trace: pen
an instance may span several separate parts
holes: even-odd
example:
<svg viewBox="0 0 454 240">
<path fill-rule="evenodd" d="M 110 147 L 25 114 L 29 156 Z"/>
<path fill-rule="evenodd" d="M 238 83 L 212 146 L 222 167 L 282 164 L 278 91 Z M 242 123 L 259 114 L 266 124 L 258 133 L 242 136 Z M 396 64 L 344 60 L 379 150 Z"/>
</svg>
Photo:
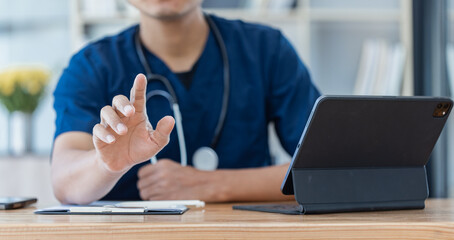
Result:
<svg viewBox="0 0 454 240">
<path fill-rule="evenodd" d="M 151 164 L 156 164 L 157 163 L 157 159 L 156 156 L 153 156 L 150 160 Z"/>
<path fill-rule="evenodd" d="M 139 207 L 152 209 L 155 208 L 171 208 L 176 206 L 197 207 L 202 207 L 206 206 L 204 201 L 196 200 L 158 200 L 156 201 L 130 201 L 120 202 L 113 205 L 116 207 L 121 207 L 126 208 L 124 207 L 133 208 L 141 208 Z"/>
</svg>

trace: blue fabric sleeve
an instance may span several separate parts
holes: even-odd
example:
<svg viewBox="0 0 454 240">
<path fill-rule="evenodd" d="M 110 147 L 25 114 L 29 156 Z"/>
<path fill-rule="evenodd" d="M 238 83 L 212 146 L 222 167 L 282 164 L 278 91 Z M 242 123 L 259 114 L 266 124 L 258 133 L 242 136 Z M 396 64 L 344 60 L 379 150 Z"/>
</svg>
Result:
<svg viewBox="0 0 454 240">
<path fill-rule="evenodd" d="M 269 94 L 268 111 L 268 119 L 274 122 L 277 134 L 284 149 L 292 156 L 295 150 L 316 99 L 321 95 L 312 82 L 308 71 L 287 39 L 282 34 L 278 34 L 280 39 L 270 67 L 272 69 Z"/>
<path fill-rule="evenodd" d="M 107 104 L 106 97 L 106 85 L 103 79 L 99 76 L 93 63 L 90 59 L 89 51 L 85 49 L 73 56 L 68 66 L 63 72 L 60 78 L 54 93 L 54 108 L 56 112 L 56 130 L 54 138 L 63 133 L 73 131 L 79 131 L 86 132 L 91 134 L 93 126 L 100 122 L 100 109 Z"/>
</svg>

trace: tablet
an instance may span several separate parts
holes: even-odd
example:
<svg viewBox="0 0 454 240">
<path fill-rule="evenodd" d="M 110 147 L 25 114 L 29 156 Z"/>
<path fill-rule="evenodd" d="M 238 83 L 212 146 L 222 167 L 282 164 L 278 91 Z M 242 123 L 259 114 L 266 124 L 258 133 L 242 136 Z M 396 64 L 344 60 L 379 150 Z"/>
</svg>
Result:
<svg viewBox="0 0 454 240">
<path fill-rule="evenodd" d="M 450 113 L 453 104 L 450 98 L 419 97 L 341 96 L 322 96 L 316 102 L 300 139 L 281 187 L 282 194 L 295 195 L 296 203 L 292 205 L 273 204 L 252 206 L 248 205 L 235 206 L 234 209 L 299 214 L 408 209 L 421 209 L 425 207 L 425 200 L 428 196 L 427 176 L 425 166 Z"/>
<path fill-rule="evenodd" d="M 321 96 L 316 102 L 300 139 L 281 187 L 282 193 L 288 195 L 294 194 L 292 175 L 292 169 L 328 169 L 408 167 L 424 166 L 427 162 L 434 146 L 445 124 L 452 107 L 452 100 L 448 98 L 428 97 L 392 97 L 358 96 Z"/>
</svg>

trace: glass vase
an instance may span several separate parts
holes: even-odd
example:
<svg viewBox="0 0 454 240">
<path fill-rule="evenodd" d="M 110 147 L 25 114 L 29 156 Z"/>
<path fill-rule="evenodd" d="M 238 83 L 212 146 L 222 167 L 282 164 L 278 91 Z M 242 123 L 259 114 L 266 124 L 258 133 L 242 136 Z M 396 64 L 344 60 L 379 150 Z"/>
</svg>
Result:
<svg viewBox="0 0 454 240">
<path fill-rule="evenodd" d="M 12 156 L 21 156 L 32 153 L 32 114 L 16 111 L 9 114 L 8 121 L 8 153 Z"/>
</svg>

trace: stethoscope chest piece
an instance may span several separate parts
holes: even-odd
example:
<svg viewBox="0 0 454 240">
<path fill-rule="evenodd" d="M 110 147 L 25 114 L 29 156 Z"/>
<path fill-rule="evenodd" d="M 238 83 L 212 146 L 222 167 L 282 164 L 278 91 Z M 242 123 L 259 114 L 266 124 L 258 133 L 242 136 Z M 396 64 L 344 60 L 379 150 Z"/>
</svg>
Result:
<svg viewBox="0 0 454 240">
<path fill-rule="evenodd" d="M 196 169 L 208 171 L 212 171 L 217 169 L 219 161 L 218 157 L 216 153 L 212 148 L 208 147 L 202 147 L 198 149 L 197 149 L 193 156 L 193 165 Z"/>
</svg>

